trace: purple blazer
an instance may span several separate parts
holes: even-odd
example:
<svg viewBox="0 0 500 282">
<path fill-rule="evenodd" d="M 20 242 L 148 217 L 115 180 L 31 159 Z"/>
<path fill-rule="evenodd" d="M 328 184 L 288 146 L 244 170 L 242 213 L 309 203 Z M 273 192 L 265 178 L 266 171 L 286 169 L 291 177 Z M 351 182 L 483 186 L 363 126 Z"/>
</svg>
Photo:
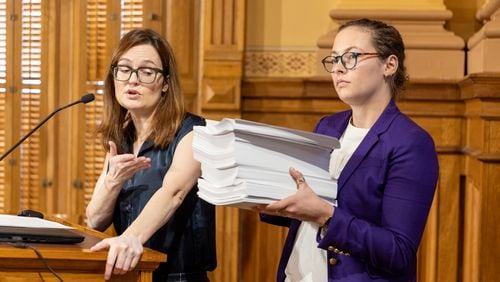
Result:
<svg viewBox="0 0 500 282">
<path fill-rule="evenodd" d="M 327 251 L 328 263 L 328 281 L 416 281 L 416 254 L 432 202 L 438 177 L 438 162 L 434 142 L 428 133 L 399 111 L 395 103 L 391 101 L 354 153 L 339 176 L 338 183 L 338 205 L 329 223 L 326 234 L 323 238 L 317 237 L 318 247 Z M 261 215 L 262 220 L 273 224 L 290 227 L 278 268 L 277 281 L 284 281 L 285 277 L 284 273 L 297 233 L 301 221 L 275 216 Z M 315 128 L 315 132 L 340 138 L 346 128 L 352 112 L 350 110 L 322 118 Z"/>
</svg>

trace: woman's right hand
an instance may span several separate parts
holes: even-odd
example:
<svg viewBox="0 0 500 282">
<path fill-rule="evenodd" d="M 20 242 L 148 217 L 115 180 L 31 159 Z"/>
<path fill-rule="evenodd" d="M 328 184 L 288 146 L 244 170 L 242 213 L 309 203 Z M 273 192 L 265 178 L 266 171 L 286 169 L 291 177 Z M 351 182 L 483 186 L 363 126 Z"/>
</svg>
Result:
<svg viewBox="0 0 500 282">
<path fill-rule="evenodd" d="M 106 176 L 106 182 L 111 184 L 111 187 L 121 186 L 124 182 L 131 178 L 135 173 L 141 170 L 149 168 L 151 165 L 151 159 L 143 156 L 137 157 L 133 154 L 117 154 L 117 146 L 113 141 L 109 141 L 110 148 L 109 155 L 109 168 L 108 172 Z"/>
<path fill-rule="evenodd" d="M 112 274 L 118 275 L 122 275 L 134 269 L 137 265 L 143 253 L 143 247 L 140 238 L 136 236 L 122 234 L 121 236 L 113 237 L 104 239 L 89 249 L 93 252 L 108 249 L 108 253 L 104 277 L 105 280 L 109 280 Z"/>
</svg>

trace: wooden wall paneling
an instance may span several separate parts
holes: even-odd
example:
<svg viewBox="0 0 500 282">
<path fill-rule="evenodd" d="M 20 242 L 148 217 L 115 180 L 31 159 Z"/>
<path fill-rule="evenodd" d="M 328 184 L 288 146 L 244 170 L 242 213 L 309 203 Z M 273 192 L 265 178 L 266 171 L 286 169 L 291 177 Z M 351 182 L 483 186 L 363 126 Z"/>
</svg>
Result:
<svg viewBox="0 0 500 282">
<path fill-rule="evenodd" d="M 53 204 L 51 183 L 48 177 L 48 173 L 53 173 L 53 169 L 50 169 L 49 149 L 53 151 L 53 144 L 49 141 L 53 141 L 50 131 L 52 133 L 55 127 L 48 127 L 48 126 L 40 130 L 40 150 L 39 154 L 40 160 L 39 164 L 38 183 L 39 189 L 38 198 L 38 209 L 44 211 L 45 211 Z M 49 85 L 51 76 L 49 75 L 52 70 L 50 68 L 50 58 L 54 57 L 46 56 L 41 56 L 41 64 L 43 67 L 40 71 L 42 80 L 40 100 L 40 120 L 41 120 L 50 113 L 52 108 L 50 103 L 53 102 L 53 96 L 49 90 L 53 85 Z M 52 10 L 51 3 L 47 1 L 43 1 L 41 4 L 41 35 L 42 33 L 41 44 L 42 52 L 48 53 L 53 45 L 48 45 L 53 43 L 51 36 L 54 35 L 50 33 L 51 15 L 55 15 Z"/>
<path fill-rule="evenodd" d="M 334 112 L 346 110 L 347 106 L 339 100 L 333 88 L 333 84 L 329 78 L 315 78 L 311 79 L 293 78 L 246 78 L 243 82 L 242 118 L 280 126 L 285 126 L 297 129 L 312 131 L 314 127 L 321 117 L 328 115 Z"/>
<path fill-rule="evenodd" d="M 8 138 L 7 133 L 7 128 L 8 114 L 7 116 L 8 107 L 6 106 L 8 93 L 7 88 L 7 72 L 5 71 L 0 73 L 0 150 L 3 154 L 6 150 L 11 142 Z M 0 163 L 0 212 L 5 213 L 9 207 L 10 208 L 11 186 L 7 184 L 10 180 L 7 179 L 7 171 L 9 168 L 8 159 L 6 159 Z M 8 14 L 7 4 L 3 3 L 0 6 L 1 13 L 0 20 L 4 25 L 4 29 L 0 29 L 1 36 L 6 40 L 4 48 L 0 50 L 0 61 L 3 66 L 7 68 L 7 52 L 9 49 L 9 41 L 6 41 L 9 35 L 7 32 L 7 28 L 9 25 Z"/>
<path fill-rule="evenodd" d="M 435 198 L 419 252 L 418 271 L 419 281 L 456 281 L 461 266 L 457 258 L 461 250 L 460 241 L 460 224 L 461 216 L 459 211 L 460 199 L 460 181 L 463 169 L 462 145 L 464 141 L 461 133 L 464 126 L 465 105 L 461 99 L 460 90 L 456 81 L 445 81 L 423 79 L 413 81 L 409 84 L 403 96 L 397 103 L 401 110 L 430 133 L 435 141 L 439 157 L 440 167 L 440 176 Z M 242 118 L 288 127 L 311 131 L 321 117 L 348 109 L 346 105 L 338 99 L 328 76 L 311 78 L 245 78 L 242 85 Z M 279 256 L 286 232 L 285 228 L 263 226 L 255 215 L 242 213 L 242 246 L 247 243 L 252 250 L 242 260 L 243 281 L 264 281 L 273 280 L 279 260 Z M 281 242 L 277 246 L 270 247 L 267 242 Z M 243 248 L 242 253 L 249 249 Z"/>
<path fill-rule="evenodd" d="M 418 281 L 457 281 L 457 274 L 460 268 L 460 262 L 457 258 L 460 250 L 460 197 L 462 197 L 460 187 L 460 180 L 463 164 L 461 151 L 463 140 L 461 132 L 464 125 L 463 115 L 465 108 L 460 98 L 460 90 L 456 82 L 427 80 L 415 80 L 410 83 L 398 104 L 401 110 L 431 134 L 434 140 L 438 154 L 440 167 L 440 175 L 433 204 L 431 209 L 418 253 Z"/>
<path fill-rule="evenodd" d="M 500 152 L 500 120 L 496 119 L 493 119 L 488 121 L 488 133 L 487 131 L 489 141 L 488 146 L 488 151 L 492 153 L 490 155 L 494 158 L 498 157 L 496 152 Z M 492 105 L 492 108 L 497 107 L 498 107 L 498 102 L 496 105 Z"/>
<path fill-rule="evenodd" d="M 467 125 L 464 132 L 465 136 L 464 152 L 465 156 L 465 169 L 464 173 L 466 178 L 464 217 L 463 268 L 462 275 L 463 281 L 491 281 L 496 279 L 498 275 L 498 267 L 497 262 L 500 257 L 498 250 L 500 246 L 500 231 L 498 225 L 500 210 L 498 203 L 500 196 L 500 187 L 498 183 L 500 172 L 500 148 L 498 144 L 500 132 L 500 74 L 496 73 L 469 74 L 460 84 L 466 107 L 465 114 Z"/>
<path fill-rule="evenodd" d="M 418 266 L 417 275 L 418 281 L 457 281 L 458 273 L 460 269 L 460 262 L 457 258 L 461 250 L 460 241 L 460 223 L 461 217 L 459 212 L 461 192 L 460 187 L 460 178 L 463 170 L 462 151 L 463 138 L 461 133 L 464 126 L 463 114 L 466 108 L 460 98 L 460 91 L 456 81 L 440 81 L 424 79 L 417 79 L 410 82 L 402 97 L 397 103 L 402 112 L 406 114 L 431 134 L 434 140 L 438 154 L 440 169 L 440 174 L 433 203 L 422 239 L 418 254 Z"/>
<path fill-rule="evenodd" d="M 245 0 L 210 0 L 201 2 L 197 8 L 200 12 L 200 45 L 199 72 L 197 92 L 197 106 L 200 114 L 209 119 L 219 119 L 223 117 L 240 117 L 240 98 L 242 70 L 244 28 Z M 217 241 L 220 247 L 222 241 L 225 247 L 217 249 L 217 256 L 220 262 L 218 267 L 211 277 L 216 281 L 240 281 L 240 251 L 241 233 L 240 226 L 235 222 L 240 220 L 240 210 L 226 207 L 217 207 Z"/>
<path fill-rule="evenodd" d="M 481 213 L 482 207 L 480 175 L 481 163 L 472 157 L 466 156 L 465 159 L 466 181 L 465 189 L 464 220 L 463 227 L 464 225 L 463 236 L 464 240 L 463 245 L 463 263 L 462 261 L 463 269 L 461 275 L 462 281 L 481 281 L 479 277 L 481 269 L 481 260 L 479 249 L 481 237 L 480 231 L 481 229 Z"/>
<path fill-rule="evenodd" d="M 243 51 L 244 22 L 245 0 L 233 0 L 227 1 L 217 0 L 205 1 L 202 9 L 203 11 L 204 23 L 203 36 L 203 64 L 202 71 L 203 75 L 202 79 L 199 99 L 202 113 L 209 119 L 213 114 L 218 117 L 223 113 L 227 116 L 240 117 L 240 95 L 242 71 Z"/>
<path fill-rule="evenodd" d="M 83 194 L 83 180 L 84 174 L 83 159 L 84 136 L 83 132 L 84 124 L 84 106 L 79 105 L 58 114 L 56 125 L 58 129 L 56 142 L 57 154 L 54 165 L 57 173 L 54 183 L 56 201 L 54 211 L 61 216 L 78 223 L 84 207 Z M 86 9 L 86 1 L 60 1 L 60 7 L 59 47 L 58 51 L 60 72 L 57 78 L 59 82 L 58 89 L 58 104 L 63 105 L 79 99 L 86 91 L 86 59 L 85 29 L 81 25 L 85 23 Z"/>
<path fill-rule="evenodd" d="M 68 192 L 66 206 L 65 210 L 69 213 L 69 219 L 73 222 L 82 223 L 83 216 L 85 213 L 85 203 L 84 199 L 85 195 L 84 185 L 85 179 L 85 165 L 83 161 L 85 154 L 84 150 L 85 146 L 85 130 L 86 126 L 85 111 L 85 105 L 81 104 L 71 110 L 71 137 L 71 157 L 70 161 L 71 165 L 71 184 L 67 186 Z M 75 1 L 72 28 L 73 37 L 72 76 L 72 85 L 69 97 L 70 101 L 74 101 L 80 99 L 87 91 L 87 73 L 86 34 L 86 28 L 82 28 L 82 23 L 86 23 L 86 1 Z"/>
<path fill-rule="evenodd" d="M 420 92 L 423 88 L 429 91 L 433 84 L 427 85 L 421 82 L 421 85 L 415 84 L 410 85 L 404 99 L 398 102 L 399 108 L 432 135 L 439 155 L 440 176 L 433 203 L 418 253 L 418 272 L 417 276 L 419 281 L 456 281 L 459 264 L 457 257 L 459 246 L 459 211 L 461 159 L 461 132 L 463 121 L 462 116 L 464 109 L 462 101 L 452 99 L 458 95 L 450 91 L 444 91 L 439 95 L 440 88 L 454 89 L 458 93 L 458 88 L 451 85 L 447 87 L 443 86 L 432 91 L 435 98 L 442 99 L 433 101 L 428 97 L 420 98 L 414 91 Z"/>
<path fill-rule="evenodd" d="M 143 11 L 143 27 L 152 29 L 156 31 L 161 34 L 164 34 L 164 27 L 163 23 L 165 22 L 165 4 L 167 3 L 171 5 L 172 1 L 154 0 L 142 1 Z M 179 1 L 182 2 L 190 2 L 188 1 Z"/>
<path fill-rule="evenodd" d="M 264 275 L 263 271 L 259 271 L 259 267 L 263 264 L 272 265 L 276 265 L 275 261 L 271 260 L 270 256 L 274 255 L 277 253 L 270 250 L 266 250 L 267 253 L 263 256 L 260 241 L 261 243 L 263 235 L 262 227 L 264 227 L 260 222 L 258 214 L 256 213 L 241 211 L 240 221 L 241 223 L 241 238 L 239 239 L 242 249 L 240 258 L 241 276 L 240 281 L 272 281 L 270 280 L 262 280 L 258 278 L 259 274 Z M 275 241 L 275 244 L 281 246 L 283 242 L 279 241 Z"/>
<path fill-rule="evenodd" d="M 45 68 L 45 72 L 47 79 L 45 83 L 47 91 L 46 100 L 46 115 L 61 105 L 59 96 L 60 82 L 59 78 L 61 73 L 65 72 L 64 68 L 61 64 L 61 60 L 65 58 L 59 54 L 60 42 L 61 12 L 62 9 L 59 1 L 49 1 L 46 8 L 47 12 L 44 16 L 46 19 L 45 37 L 46 47 L 46 60 L 47 64 Z M 59 167 L 60 163 L 58 158 L 59 154 L 58 139 L 58 117 L 54 117 L 54 119 L 45 125 L 45 132 L 47 145 L 45 156 L 43 157 L 46 161 L 45 175 L 42 180 L 42 188 L 46 197 L 45 208 L 41 211 L 51 214 L 57 213 L 57 181 L 58 173 L 61 173 Z"/>
<path fill-rule="evenodd" d="M 437 240 L 437 246 L 435 250 L 429 250 L 426 252 L 428 257 L 434 252 L 436 256 L 436 263 L 434 267 L 436 275 L 434 281 L 458 281 L 459 271 L 461 268 L 461 229 L 462 214 L 460 208 L 461 198 L 463 198 L 461 187 L 461 174 L 463 170 L 463 157 L 458 154 L 452 154 L 440 153 L 439 160 L 441 170 L 435 205 L 439 205 L 437 218 L 439 226 L 436 236 L 432 239 Z M 455 131 L 457 134 L 461 131 Z"/>
<path fill-rule="evenodd" d="M 67 202 L 68 187 L 71 187 L 70 168 L 70 161 L 68 157 L 70 152 L 69 143 L 70 139 L 68 135 L 70 132 L 69 117 L 71 109 L 60 113 L 54 117 L 53 122 L 57 129 L 54 133 L 56 138 L 55 143 L 55 159 L 53 165 L 55 171 L 54 186 L 54 194 L 55 202 L 52 210 L 63 217 L 67 217 L 68 213 L 64 206 Z M 71 52 L 70 54 L 72 44 L 69 39 L 73 37 L 70 29 L 72 20 L 73 9 L 74 1 L 60 1 L 59 12 L 60 21 L 56 33 L 58 33 L 58 58 L 57 62 L 60 69 L 59 76 L 55 79 L 57 82 L 57 104 L 61 105 L 66 102 L 69 102 L 69 99 L 64 97 L 71 93 L 71 82 L 72 78 L 71 73 L 72 67 Z M 60 40 L 64 38 L 69 40 Z"/>
<path fill-rule="evenodd" d="M 11 1 L 7 1 L 6 6 L 7 13 L 6 30 L 6 40 L 7 44 L 6 49 L 6 70 L 7 68 L 6 76 L 7 90 L 5 96 L 5 124 L 6 122 L 5 134 L 6 148 L 10 148 L 14 144 L 21 138 L 19 130 L 20 126 L 20 120 L 16 117 L 20 116 L 19 98 L 21 86 L 20 69 L 16 67 L 20 65 L 19 52 L 21 48 L 21 37 L 15 34 L 16 30 L 20 30 L 20 23 L 21 7 L 18 2 Z M 19 147 L 3 160 L 3 164 L 5 167 L 5 198 L 4 202 L 5 206 L 4 211 L 8 213 L 15 213 L 19 210 L 20 184 L 19 174 L 20 172 L 20 149 Z"/>
<path fill-rule="evenodd" d="M 461 241 L 460 240 L 460 221 L 462 220 L 460 209 L 460 198 L 464 196 L 460 194 L 460 178 L 463 164 L 461 155 L 456 153 L 445 153 L 439 153 L 440 175 L 434 201 L 429 216 L 417 257 L 418 261 L 418 281 L 457 281 L 461 263 L 459 254 Z"/>
<path fill-rule="evenodd" d="M 201 16 L 201 5 L 200 1 L 192 0 L 187 1 L 169 1 L 165 2 L 163 30 L 164 35 L 172 46 L 174 50 L 182 87 L 184 93 L 185 103 L 189 111 L 199 114 L 200 110 L 197 99 L 197 94 L 199 85 L 200 71 L 200 61 L 201 43 L 202 39 L 200 34 L 201 26 L 200 22 Z"/>
<path fill-rule="evenodd" d="M 497 279 L 499 271 L 497 262 L 500 261 L 500 228 L 497 226 L 500 221 L 500 212 L 497 204 L 500 202 L 500 161 L 498 156 L 494 162 L 487 162 L 484 169 L 485 179 L 486 177 L 485 186 L 488 187 L 484 197 L 487 202 L 483 204 L 484 218 L 484 223 L 481 229 L 481 235 L 482 244 L 481 253 L 487 257 L 482 258 L 484 265 L 485 264 L 483 269 L 481 269 L 481 281 L 493 281 Z M 497 135 L 500 130 L 497 123 L 495 128 Z M 496 146 L 498 146 L 500 142 L 495 142 Z M 494 139 L 493 139 L 491 144 L 493 144 Z"/>
<path fill-rule="evenodd" d="M 241 254 L 240 258 L 241 264 L 241 273 L 239 281 L 243 282 L 264 281 L 276 281 L 276 274 L 283 244 L 285 240 L 287 232 L 286 228 L 276 226 L 264 223 L 260 221 L 258 213 L 249 211 L 240 211 L 241 215 L 240 219 L 241 223 Z"/>
<path fill-rule="evenodd" d="M 240 228 L 240 223 L 239 210 L 228 207 L 216 207 L 216 241 L 217 263 L 217 267 L 215 271 L 209 273 L 209 279 L 212 281 L 240 281 L 240 264 L 239 260 L 240 252 L 240 242 L 239 238 L 241 237 Z"/>
<path fill-rule="evenodd" d="M 434 197 L 434 200 L 429 213 L 424 233 L 417 254 L 417 281 L 435 281 L 437 274 L 437 250 L 438 240 L 439 218 L 438 203 L 440 196 L 438 192 Z M 439 192 L 439 183 L 437 189 Z"/>
<path fill-rule="evenodd" d="M 118 43 L 121 38 L 121 27 L 122 9 L 120 1 L 106 0 L 106 8 L 105 12 L 106 16 L 105 27 L 101 27 L 101 29 L 104 29 L 105 38 L 104 42 L 97 42 L 99 47 L 104 45 L 104 51 L 103 62 L 97 65 L 100 69 L 99 74 L 96 78 L 101 78 L 99 79 L 104 80 L 112 54 Z M 87 63 L 89 60 L 87 57 L 86 59 Z M 87 79 L 91 79 L 88 76 Z"/>
</svg>

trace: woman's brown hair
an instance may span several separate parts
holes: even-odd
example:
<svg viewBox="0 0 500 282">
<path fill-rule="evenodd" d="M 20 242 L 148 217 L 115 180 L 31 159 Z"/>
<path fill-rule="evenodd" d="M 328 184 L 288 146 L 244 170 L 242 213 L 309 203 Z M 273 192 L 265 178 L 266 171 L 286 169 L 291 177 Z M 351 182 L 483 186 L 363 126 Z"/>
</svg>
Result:
<svg viewBox="0 0 500 282">
<path fill-rule="evenodd" d="M 109 141 L 114 141 L 117 145 L 119 153 L 124 153 L 127 149 L 126 145 L 134 141 L 136 137 L 136 132 L 130 116 L 127 110 L 120 105 L 115 97 L 114 79 L 112 69 L 117 63 L 123 54 L 133 47 L 140 45 L 151 45 L 157 52 L 161 60 L 163 72 L 163 83 L 168 85 L 166 92 L 162 92 L 161 97 L 154 111 L 148 140 L 152 141 L 155 147 L 165 149 L 174 137 L 184 117 L 185 113 L 184 103 L 182 94 L 175 60 L 172 48 L 164 38 L 153 30 L 147 29 L 136 29 L 125 34 L 114 51 L 108 71 L 105 80 L 104 103 L 104 109 L 103 120 L 97 131 L 102 137 L 101 141 L 105 149 L 109 151 Z"/>
<path fill-rule="evenodd" d="M 391 55 L 395 55 L 398 59 L 398 68 L 394 75 L 387 78 L 389 84 L 391 89 L 391 93 L 394 98 L 397 98 L 402 90 L 403 90 L 408 77 L 404 63 L 405 57 L 405 48 L 403 40 L 398 30 L 392 26 L 380 21 L 363 18 L 364 19 L 355 20 L 345 23 L 339 27 L 338 32 L 348 27 L 358 27 L 370 31 L 372 36 L 372 43 L 374 47 L 380 55 L 380 58 L 385 59 Z"/>
</svg>

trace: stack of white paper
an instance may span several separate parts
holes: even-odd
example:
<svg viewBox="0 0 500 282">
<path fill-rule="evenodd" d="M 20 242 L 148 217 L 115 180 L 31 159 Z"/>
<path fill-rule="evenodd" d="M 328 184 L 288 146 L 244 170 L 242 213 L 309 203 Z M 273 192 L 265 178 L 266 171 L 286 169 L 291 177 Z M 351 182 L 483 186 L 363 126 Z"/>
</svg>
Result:
<svg viewBox="0 0 500 282">
<path fill-rule="evenodd" d="M 265 204 L 282 199 L 295 193 L 297 188 L 295 183 L 289 174 L 289 167 L 293 167 L 302 172 L 310 187 L 321 197 L 331 202 L 335 200 L 337 187 L 336 182 L 332 180 L 328 172 L 329 158 L 333 149 L 339 148 L 340 144 L 336 138 L 318 134 L 243 120 L 226 118 L 219 122 L 209 121 L 206 126 L 194 126 L 193 148 L 194 156 L 201 163 L 202 175 L 198 182 L 199 196 L 206 201 L 215 205 L 228 205 L 240 207 L 248 207 L 258 204 Z"/>
</svg>

